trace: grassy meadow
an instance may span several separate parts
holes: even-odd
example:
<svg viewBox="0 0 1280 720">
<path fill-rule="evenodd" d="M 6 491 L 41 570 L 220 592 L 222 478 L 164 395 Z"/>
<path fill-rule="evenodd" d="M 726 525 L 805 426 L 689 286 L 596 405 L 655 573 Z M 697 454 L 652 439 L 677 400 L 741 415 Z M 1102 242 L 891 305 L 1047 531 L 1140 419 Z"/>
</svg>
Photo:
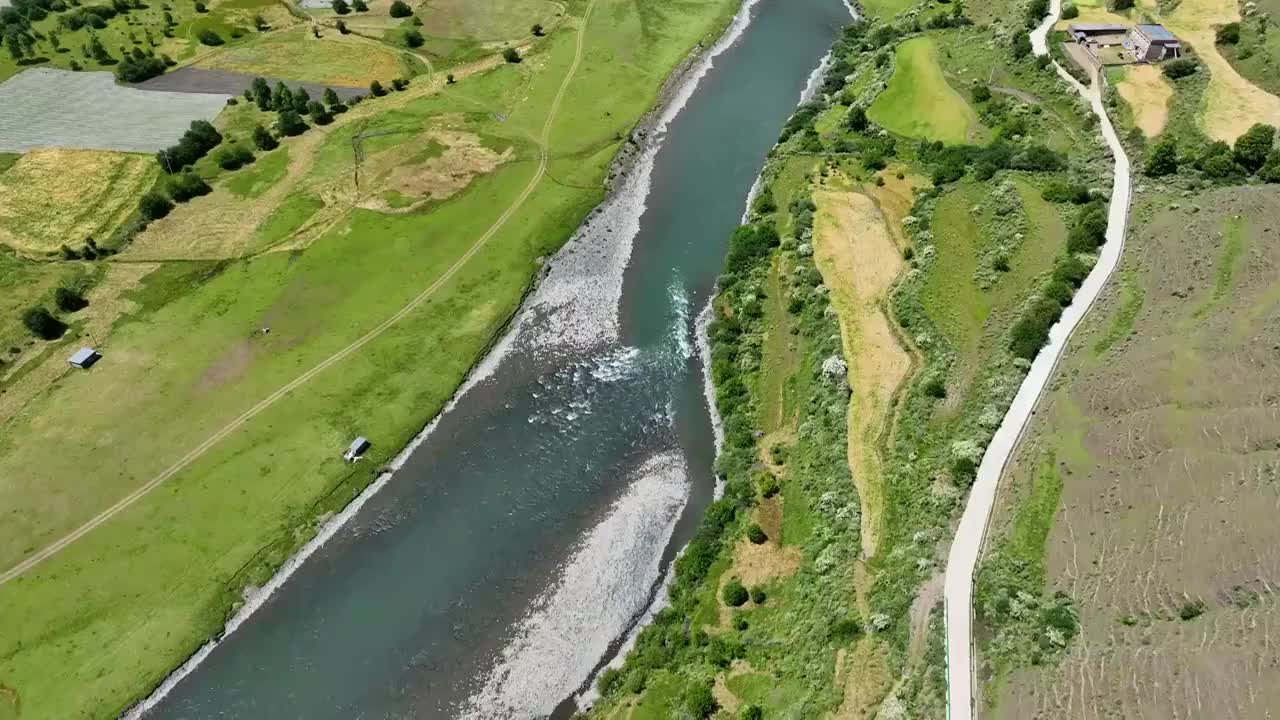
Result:
<svg viewBox="0 0 1280 720">
<path fill-rule="evenodd" d="M 894 71 L 888 87 L 867 110 L 869 117 L 878 124 L 899 135 L 940 140 L 946 143 L 960 143 L 972 141 L 982 132 L 976 114 L 965 99 L 947 81 L 936 58 L 937 48 L 929 37 L 918 37 L 899 43 L 894 54 Z"/>
<path fill-rule="evenodd" d="M 127 293 L 130 305 L 102 344 L 106 359 L 87 373 L 66 374 L 6 423 L 0 446 L 0 566 L 9 567 L 151 479 L 261 399 L 369 331 L 438 279 L 530 185 L 539 164 L 536 138 L 575 54 L 575 28 L 565 27 L 533 47 L 524 62 L 461 78 L 455 86 L 422 77 L 404 92 L 368 102 L 260 157 L 253 166 L 215 177 L 214 193 L 182 205 L 171 214 L 173 233 L 157 221 L 115 260 L 123 266 L 147 259 L 146 248 L 197 251 L 206 240 L 200 204 L 215 204 L 248 229 L 234 249 L 289 248 L 234 260 L 218 257 L 160 264 Z M 428 301 L 333 368 L 294 390 L 231 434 L 156 491 L 28 573 L 0 587 L 0 617 L 23 619 L 0 634 L 0 683 L 20 701 L 24 718 L 110 717 L 144 694 L 219 627 L 244 586 L 260 584 L 314 529 L 317 518 L 342 506 L 374 478 L 372 473 L 440 409 L 516 307 L 541 257 L 553 253 L 600 198 L 604 169 L 619 136 L 648 108 L 668 70 L 696 43 L 719 32 L 736 7 L 722 0 L 666 7 L 600 0 L 584 30 L 584 61 L 569 85 L 547 147 L 554 168 L 573 168 L 581 188 L 540 181 L 505 224 Z M 384 187 L 405 141 L 421 142 L 423 167 L 449 159 L 453 147 L 431 152 L 428 136 L 445 130 L 480 137 L 485 148 L 510 157 L 442 200 L 415 211 L 388 213 L 363 206 Z M 350 190 L 350 138 L 357 128 L 403 129 L 404 133 L 367 142 L 368 192 Z M 357 432 L 376 439 L 369 460 L 355 467 L 340 462 L 340 450 Z M 626 67 L 601 62 L 622 48 L 634 58 Z M 423 345 L 442 349 L 422 363 Z"/>
</svg>

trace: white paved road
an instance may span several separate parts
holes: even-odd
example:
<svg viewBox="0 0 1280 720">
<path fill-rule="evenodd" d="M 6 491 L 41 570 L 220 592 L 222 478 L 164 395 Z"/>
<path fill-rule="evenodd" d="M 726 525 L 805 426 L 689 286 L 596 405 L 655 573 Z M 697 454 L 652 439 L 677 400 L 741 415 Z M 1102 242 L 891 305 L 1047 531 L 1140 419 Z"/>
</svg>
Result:
<svg viewBox="0 0 1280 720">
<path fill-rule="evenodd" d="M 981 461 L 948 558 L 944 589 L 947 644 L 948 720 L 970 720 L 975 715 L 971 627 L 973 578 L 995 498 L 999 478 L 1025 427 L 1072 333 L 1094 302 L 1117 266 L 1122 253 L 1130 198 L 1130 164 L 1103 106 L 1099 81 L 1095 76 L 1092 88 L 1086 89 L 1059 66 L 1058 73 L 1063 75 L 1088 99 L 1100 121 L 1101 131 L 1115 159 L 1114 178 L 1105 243 L 1101 249 L 1099 259 L 1059 321 L 1051 330 L 1048 344 L 1037 356 Z M 1061 0 L 1052 0 L 1050 16 L 1030 34 L 1035 55 L 1047 55 L 1046 35 L 1058 16 Z"/>
</svg>

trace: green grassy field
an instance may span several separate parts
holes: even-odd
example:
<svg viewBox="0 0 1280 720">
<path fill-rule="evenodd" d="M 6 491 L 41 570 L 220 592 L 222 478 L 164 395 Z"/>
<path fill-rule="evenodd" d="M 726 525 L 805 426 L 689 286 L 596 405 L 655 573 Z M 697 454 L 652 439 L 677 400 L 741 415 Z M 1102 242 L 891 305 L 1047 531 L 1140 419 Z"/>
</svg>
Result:
<svg viewBox="0 0 1280 720">
<path fill-rule="evenodd" d="M 868 116 L 878 124 L 899 135 L 939 140 L 948 143 L 971 142 L 980 129 L 976 115 L 965 99 L 946 80 L 938 63 L 936 44 L 929 37 L 918 37 L 903 42 L 896 47 L 894 72 L 886 90 L 880 94 L 868 110 Z"/>
<path fill-rule="evenodd" d="M 119 60 L 125 52 L 136 47 L 167 55 L 179 62 L 213 51 L 196 39 L 201 30 L 214 30 L 230 48 L 252 42 L 258 37 L 251 18 L 261 14 L 277 28 L 296 22 L 283 6 L 272 0 L 213 0 L 206 13 L 197 13 L 193 2 L 155 3 L 111 18 L 102 29 L 84 28 L 72 31 L 59 26 L 59 18 L 67 13 L 54 13 L 32 25 L 42 36 L 35 44 L 35 63 L 29 58 L 21 65 L 8 53 L 0 54 L 0 81 L 28 66 L 41 66 L 71 69 L 73 61 L 86 70 L 114 70 L 114 64 L 101 64 L 84 52 L 92 34 L 97 37 L 110 55 Z M 167 10 L 175 22 L 171 38 L 164 35 L 164 14 Z"/>
<path fill-rule="evenodd" d="M 514 309 L 536 267 L 534 259 L 555 251 L 601 194 L 544 181 L 492 238 L 432 299 L 333 369 L 294 391 L 219 443 L 156 491 L 32 571 L 0 587 L 0 617 L 24 619 L 0 634 L 0 682 L 22 702 L 23 718 L 110 717 L 145 692 L 217 629 L 243 586 L 261 582 L 313 529 L 316 518 L 343 505 L 372 479 L 372 472 L 436 413 Z M 133 296 L 142 307 L 117 324 L 104 349 L 110 360 L 62 380 L 7 426 L 0 442 L 0 566 L 8 567 L 141 485 L 260 399 L 368 331 L 441 275 L 525 188 L 537 167 L 532 145 L 574 54 L 574 34 L 566 29 L 550 38 L 525 63 L 467 79 L 445 93 L 410 102 L 395 117 L 422 125 L 436 115 L 467 109 L 483 131 L 518 149 L 518 157 L 428 212 L 393 215 L 354 209 L 303 252 L 270 254 L 235 263 L 180 263 L 153 273 Z M 553 127 L 550 150 L 557 157 L 604 149 L 652 103 L 659 82 L 692 45 L 724 25 L 736 6 L 724 0 L 667 6 L 601 0 L 585 35 L 586 56 Z M 354 432 L 376 438 L 370 461 L 354 469 L 338 453 Z M 315 172 L 342 171 L 350 150 L 335 132 L 331 150 L 320 149 Z M 266 166 L 226 179 L 249 194 L 276 169 Z M 623 47 L 635 60 L 624 68 L 600 62 Z M 427 366 L 415 360 L 423 343 L 445 349 Z M 598 188 L 605 159 L 599 158 L 582 175 Z M 370 145 L 370 155 L 394 150 L 395 138 Z M 610 117 L 599 111 L 601 97 L 613 102 Z M 85 467 L 104 468 L 87 484 Z M 265 323 L 273 327 L 269 337 L 254 333 Z"/>
</svg>

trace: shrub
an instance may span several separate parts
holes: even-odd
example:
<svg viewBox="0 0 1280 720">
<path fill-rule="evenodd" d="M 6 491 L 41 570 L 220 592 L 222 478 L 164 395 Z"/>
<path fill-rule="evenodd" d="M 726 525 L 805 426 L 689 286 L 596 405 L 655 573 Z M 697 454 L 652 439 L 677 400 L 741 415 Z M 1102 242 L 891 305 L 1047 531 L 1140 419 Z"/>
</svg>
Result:
<svg viewBox="0 0 1280 720">
<path fill-rule="evenodd" d="M 741 708 L 739 716 L 741 720 L 763 720 L 763 711 L 758 705 L 746 705 Z"/>
<path fill-rule="evenodd" d="M 370 85 L 370 92 L 375 97 L 381 97 L 387 94 L 387 92 L 378 80 L 374 80 Z"/>
<path fill-rule="evenodd" d="M 340 19 L 336 21 L 335 26 L 339 33 L 343 35 L 349 34 L 350 31 L 343 20 Z"/>
<path fill-rule="evenodd" d="M 1055 264 L 1052 274 L 1052 280 L 1066 282 L 1072 287 L 1079 287 L 1088 273 L 1088 269 L 1082 261 L 1074 254 L 1068 254 L 1059 257 Z"/>
<path fill-rule="evenodd" d="M 1069 202 L 1075 204 L 1084 204 L 1091 199 L 1088 188 L 1082 184 L 1065 182 L 1053 180 L 1046 184 L 1042 192 L 1042 198 L 1048 201 L 1058 203 Z"/>
<path fill-rule="evenodd" d="M 1215 33 L 1215 40 L 1217 44 L 1237 45 L 1240 40 L 1240 22 L 1232 22 L 1218 27 Z"/>
<path fill-rule="evenodd" d="M 212 125 L 206 121 L 198 120 L 193 122 L 178 144 L 157 152 L 157 162 L 165 172 L 172 174 L 197 161 L 222 141 L 222 137 Z"/>
<path fill-rule="evenodd" d="M 851 130 L 858 133 L 864 132 L 868 126 L 868 119 L 864 108 L 859 105 L 853 105 L 849 110 L 846 116 L 846 126 Z"/>
<path fill-rule="evenodd" d="M 365 0 L 353 0 L 352 5 L 353 9 L 357 12 L 368 12 L 369 9 Z"/>
<path fill-rule="evenodd" d="M 1259 179 L 1267 183 L 1275 183 L 1280 182 L 1280 150 L 1273 150 L 1258 173 Z"/>
<path fill-rule="evenodd" d="M 55 304 L 60 311 L 70 313 L 75 312 L 88 306 L 88 301 L 77 291 L 67 287 L 61 286 L 55 292 Z"/>
<path fill-rule="evenodd" d="M 1162 64 L 1162 72 L 1170 79 L 1178 79 L 1186 77 L 1194 73 L 1198 70 L 1199 65 L 1197 61 L 1191 58 L 1180 58 Z"/>
<path fill-rule="evenodd" d="M 251 134 L 255 147 L 262 151 L 269 151 L 275 149 L 279 144 L 275 137 L 262 125 L 258 123 L 254 128 Z"/>
<path fill-rule="evenodd" d="M 1149 176 L 1156 177 L 1164 176 L 1176 173 L 1178 168 L 1177 144 L 1173 138 L 1165 138 L 1156 144 L 1149 153 L 1144 168 L 1144 173 Z"/>
<path fill-rule="evenodd" d="M 780 484 L 776 476 L 769 473 L 764 473 L 758 480 L 759 489 L 762 496 L 767 499 L 775 496 L 780 490 Z"/>
<path fill-rule="evenodd" d="M 757 523 L 753 523 L 748 526 L 746 534 L 751 543 L 758 545 L 767 542 L 767 536 L 761 527 Z"/>
<path fill-rule="evenodd" d="M 200 0 L 198 0 L 194 3 L 194 7 L 197 13 L 201 13 L 202 14 L 207 12 L 207 7 L 205 3 Z"/>
<path fill-rule="evenodd" d="M 33 307 L 24 312 L 22 316 L 22 323 L 33 336 L 46 340 L 54 340 L 62 336 L 68 327 L 43 307 Z"/>
<path fill-rule="evenodd" d="M 836 643 L 844 643 L 853 640 L 862 634 L 862 626 L 856 619 L 846 617 L 838 620 L 832 624 L 829 632 L 829 636 L 832 641 Z"/>
<path fill-rule="evenodd" d="M 332 0 L 332 8 L 337 15 L 345 15 L 350 13 L 351 9 L 346 0 Z"/>
<path fill-rule="evenodd" d="M 1081 207 L 1068 234 L 1068 250 L 1073 253 L 1086 252 L 1093 252 L 1104 241 L 1107 227 L 1107 220 L 1105 206 L 1100 202 L 1095 202 Z"/>
<path fill-rule="evenodd" d="M 757 586 L 750 590 L 750 597 L 752 602 L 757 605 L 763 605 L 767 600 L 767 592 L 761 587 Z"/>
<path fill-rule="evenodd" d="M 154 191 L 146 193 L 140 200 L 139 207 L 139 211 L 142 217 L 146 221 L 151 221 L 165 217 L 173 208 L 173 203 L 164 195 Z"/>
<path fill-rule="evenodd" d="M 182 203 L 196 197 L 205 195 L 211 192 L 210 186 L 198 175 L 189 171 L 172 176 L 168 184 L 168 191 L 170 196 L 175 202 Z"/>
<path fill-rule="evenodd" d="M 126 59 L 119 64 L 115 71 L 116 76 L 120 81 L 130 83 L 138 83 L 164 73 L 165 67 L 165 62 L 159 58 L 145 56 L 140 59 L 131 57 Z"/>
<path fill-rule="evenodd" d="M 739 607 L 746 603 L 749 598 L 749 594 L 738 578 L 734 577 L 729 580 L 722 592 L 722 599 L 725 604 L 732 607 Z"/>
<path fill-rule="evenodd" d="M 309 126 L 302 119 L 298 113 L 292 110 L 280 111 L 277 125 L 279 130 L 282 135 L 291 137 L 299 135 L 306 131 Z"/>
<path fill-rule="evenodd" d="M 992 93 L 986 84 L 978 84 L 972 88 L 971 93 L 973 100 L 980 103 L 985 102 L 991 99 Z"/>
<path fill-rule="evenodd" d="M 544 29 L 542 25 L 538 23 L 536 23 L 531 26 L 531 34 L 537 37 L 542 37 L 544 34 Z"/>
<path fill-rule="evenodd" d="M 395 91 L 399 92 L 405 90 L 409 84 L 409 80 L 405 78 L 397 78 L 392 81 L 392 86 Z"/>
<path fill-rule="evenodd" d="M 212 30 L 208 29 L 203 29 L 197 33 L 197 38 L 201 44 L 208 46 L 219 46 L 224 44 L 222 37 Z"/>
<path fill-rule="evenodd" d="M 1025 11 L 1025 22 L 1028 27 L 1036 27 L 1049 13 L 1050 5 L 1049 0 L 1030 0 Z"/>
<path fill-rule="evenodd" d="M 1016 33 L 1011 43 L 1010 51 L 1013 58 L 1016 60 L 1023 58 L 1031 54 L 1032 50 L 1030 39 L 1026 33 Z"/>
<path fill-rule="evenodd" d="M 503 56 L 506 62 L 511 63 L 519 63 L 523 60 L 518 51 L 515 48 L 509 47 L 503 51 Z"/>
<path fill-rule="evenodd" d="M 1134 0 L 1112 0 L 1111 5 L 1112 12 L 1121 12 L 1130 9 L 1134 7 Z"/>
<path fill-rule="evenodd" d="M 226 170 L 233 171 L 253 162 L 254 158 L 252 151 L 245 147 L 237 144 L 232 144 L 220 151 L 216 159 L 219 167 Z"/>
<path fill-rule="evenodd" d="M 1250 173 L 1254 173 L 1262 167 L 1271 151 L 1276 130 L 1275 127 L 1261 123 L 1256 123 L 1243 134 L 1236 139 L 1233 149 L 1234 159 L 1238 163 Z"/>
<path fill-rule="evenodd" d="M 946 397 L 946 388 L 945 383 L 941 377 L 935 376 L 925 382 L 923 389 L 924 393 L 928 396 L 937 399 L 942 399 Z"/>
<path fill-rule="evenodd" d="M 402 39 L 406 47 L 411 48 L 417 48 L 422 46 L 425 41 L 423 36 L 419 31 L 412 29 L 404 31 Z"/>
<path fill-rule="evenodd" d="M 1183 603 L 1178 616 L 1184 621 L 1189 621 L 1203 614 L 1207 609 L 1207 605 L 1201 600 L 1188 600 Z"/>
<path fill-rule="evenodd" d="M 715 712 L 718 706 L 715 700 L 710 685 L 699 683 L 692 686 L 686 691 L 684 704 L 687 711 L 695 718 L 708 718 Z"/>
<path fill-rule="evenodd" d="M 1063 6 L 1061 14 L 1062 19 L 1076 19 L 1079 15 L 1079 8 L 1074 4 L 1068 4 Z"/>
<path fill-rule="evenodd" d="M 604 670 L 599 676 L 596 683 L 597 689 L 601 696 L 608 697 L 618 690 L 622 685 L 624 677 L 622 672 L 618 668 L 610 667 Z"/>
<path fill-rule="evenodd" d="M 1016 322 L 1011 331 L 1010 351 L 1016 356 L 1031 361 L 1047 341 L 1050 328 L 1061 317 L 1062 307 L 1057 301 L 1047 297 L 1040 297 L 1034 301 L 1020 319 Z M 966 458 L 961 458 L 972 466 L 973 461 Z"/>
<path fill-rule="evenodd" d="M 390 16 L 396 18 L 404 18 L 413 14 L 409 5 L 402 0 L 394 0 L 390 7 Z"/>
<path fill-rule="evenodd" d="M 455 77 L 452 73 L 448 73 L 446 77 L 446 84 L 451 85 L 455 83 Z"/>
</svg>

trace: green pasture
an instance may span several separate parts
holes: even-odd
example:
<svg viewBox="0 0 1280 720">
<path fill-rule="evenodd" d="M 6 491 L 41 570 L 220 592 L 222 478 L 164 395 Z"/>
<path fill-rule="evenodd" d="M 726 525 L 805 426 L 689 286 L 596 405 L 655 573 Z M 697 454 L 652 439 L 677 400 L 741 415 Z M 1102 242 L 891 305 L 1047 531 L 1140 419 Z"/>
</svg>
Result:
<svg viewBox="0 0 1280 720">
<path fill-rule="evenodd" d="M 114 717 L 218 630 L 244 585 L 261 583 L 312 530 L 316 517 L 339 508 L 372 479 L 375 471 L 440 409 L 516 307 L 541 257 L 553 253 L 600 198 L 605 153 L 651 103 L 660 80 L 693 45 L 721 26 L 736 6 L 725 0 L 669 5 L 599 0 L 586 34 L 586 56 L 564 99 L 549 149 L 553 158 L 592 157 L 578 188 L 544 180 L 500 230 L 435 295 L 387 331 L 230 434 L 159 489 L 22 577 L 0 587 L 0 617 L 23 619 L 0 632 L 0 682 L 20 696 L 24 718 Z M 506 65 L 388 114 L 387 122 L 422 122 L 441 112 L 464 112 L 475 131 L 517 148 L 518 157 L 427 212 L 392 215 L 355 209 L 304 251 L 262 254 L 246 261 L 172 264 L 152 273 L 134 297 L 142 309 L 118 323 L 104 348 L 107 358 L 87 373 L 69 374 L 0 432 L 0 567 L 8 567 L 74 528 L 152 478 L 263 398 L 377 326 L 444 273 L 521 193 L 537 168 L 533 144 L 572 58 L 575 36 L 563 30 L 541 47 L 538 62 Z M 337 172 L 350 157 L 338 128 L 316 155 L 314 173 Z M 249 195 L 278 171 L 271 154 L 227 181 Z M 357 433 L 374 439 L 369 460 L 355 467 L 340 461 L 341 448 Z M 298 225 L 308 203 L 291 199 L 281 206 L 283 226 Z M 369 145 L 370 154 L 394 150 L 395 139 Z M 419 359 L 422 346 L 439 348 L 428 364 Z M 626 64 L 606 61 L 624 53 Z"/>
<path fill-rule="evenodd" d="M 948 83 L 938 63 L 936 45 L 930 37 L 917 37 L 901 43 L 896 47 L 894 71 L 888 86 L 869 108 L 868 115 L 874 122 L 899 135 L 939 140 L 948 143 L 970 143 L 980 131 L 980 125 L 975 112 L 965 99 Z"/>
</svg>

